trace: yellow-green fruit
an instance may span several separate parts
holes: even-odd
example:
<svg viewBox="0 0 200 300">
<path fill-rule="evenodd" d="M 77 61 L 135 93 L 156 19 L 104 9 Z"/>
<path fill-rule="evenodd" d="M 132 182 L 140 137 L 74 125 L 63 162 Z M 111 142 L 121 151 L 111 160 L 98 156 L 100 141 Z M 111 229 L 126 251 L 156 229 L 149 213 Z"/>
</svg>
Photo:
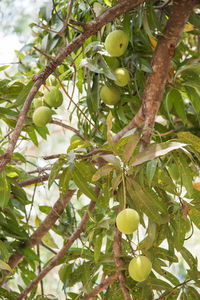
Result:
<svg viewBox="0 0 200 300">
<path fill-rule="evenodd" d="M 50 122 L 52 116 L 52 112 L 51 109 L 45 106 L 40 106 L 42 107 L 39 107 L 34 111 L 33 116 L 32 118 L 35 125 L 41 127 L 45 126 L 48 122 Z"/>
<path fill-rule="evenodd" d="M 105 59 L 109 67 L 113 70 L 114 70 L 120 66 L 120 64 L 119 60 L 115 57 L 105 56 Z"/>
<path fill-rule="evenodd" d="M 115 84 L 121 87 L 123 87 L 127 85 L 130 80 L 130 78 L 128 70 L 125 68 L 117 68 L 114 72 L 115 75 L 117 79 L 115 82 Z"/>
<path fill-rule="evenodd" d="M 105 48 L 110 55 L 116 57 L 118 57 L 124 54 L 124 53 L 127 48 L 129 40 L 128 36 L 124 31 L 120 30 L 116 30 L 108 34 L 105 41 Z"/>
<path fill-rule="evenodd" d="M 130 262 L 128 268 L 129 275 L 136 281 L 140 282 L 146 280 L 150 273 L 152 268 L 152 264 L 150 260 L 145 256 L 140 256 L 133 258 Z"/>
<path fill-rule="evenodd" d="M 100 96 L 104 103 L 110 105 L 114 105 L 118 103 L 120 99 L 120 92 L 117 88 L 113 87 L 109 87 L 105 85 L 101 88 L 100 92 Z"/>
<path fill-rule="evenodd" d="M 136 210 L 129 208 L 122 210 L 117 216 L 116 220 L 116 224 L 119 231 L 125 234 L 132 234 L 138 227 L 140 219 L 139 215 Z"/>
<path fill-rule="evenodd" d="M 43 99 L 41 98 L 37 98 L 33 100 L 33 104 L 35 109 L 39 107 L 44 106 L 46 105 Z"/>
<path fill-rule="evenodd" d="M 44 101 L 51 107 L 57 108 L 58 107 L 62 105 L 63 101 L 63 96 L 61 92 L 58 88 L 52 88 L 51 90 L 44 95 Z"/>
<path fill-rule="evenodd" d="M 81 137 L 76 134 L 74 134 L 70 139 L 70 144 L 75 143 L 73 142 L 83 141 Z"/>
</svg>

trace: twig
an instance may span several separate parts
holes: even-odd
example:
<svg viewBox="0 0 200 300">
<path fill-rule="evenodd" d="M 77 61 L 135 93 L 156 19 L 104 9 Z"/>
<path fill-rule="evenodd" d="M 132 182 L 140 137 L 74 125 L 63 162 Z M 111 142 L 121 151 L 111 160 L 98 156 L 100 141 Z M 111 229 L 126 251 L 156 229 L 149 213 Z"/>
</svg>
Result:
<svg viewBox="0 0 200 300">
<path fill-rule="evenodd" d="M 176 289 L 180 287 L 185 285 L 186 284 L 190 281 L 191 281 L 191 279 L 187 279 L 187 280 L 181 283 L 173 288 L 171 288 L 173 289 L 163 295 L 156 299 L 154 300 L 163 300 L 164 299 L 169 295 Z"/>
<path fill-rule="evenodd" d="M 82 300 L 89 300 L 96 296 L 97 295 L 102 291 L 105 289 L 115 281 L 116 281 L 119 275 L 117 271 L 116 273 L 115 273 L 107 278 L 107 279 L 102 282 L 98 285 L 89 293 L 84 297 L 83 296 Z"/>
<path fill-rule="evenodd" d="M 71 199 L 75 191 L 76 190 L 68 190 L 68 192 L 62 197 L 58 199 L 49 213 L 46 217 L 45 219 L 31 236 L 30 238 L 31 239 L 26 242 L 26 246 L 32 248 L 40 243 L 40 242 L 43 237 L 52 227 L 58 219 L 64 210 Z M 8 263 L 11 268 L 11 269 L 15 268 L 18 263 L 23 260 L 23 254 L 19 252 L 15 252 L 10 258 Z M 5 282 L 5 280 L 0 283 L 1 284 Z"/>
<path fill-rule="evenodd" d="M 74 101 L 68 93 L 60 80 L 56 72 L 54 70 L 54 73 L 58 81 L 64 92 L 70 100 L 76 107 L 81 113 L 88 122 L 101 134 L 102 134 L 100 130 L 90 121 L 86 115 Z"/>
<path fill-rule="evenodd" d="M 44 289 L 43 282 L 41 279 L 40 283 L 41 289 L 41 295 L 44 296 Z M 40 248 L 38 244 L 37 246 L 37 254 L 40 259 Z M 38 269 L 38 273 L 40 273 L 42 268 L 41 267 L 41 261 L 39 261 Z"/>
<path fill-rule="evenodd" d="M 166 2 L 159 6 L 153 6 L 154 9 L 162 9 L 166 7 L 171 1 L 172 0 L 167 0 Z"/>
<path fill-rule="evenodd" d="M 48 246 L 41 240 L 40 245 L 41 245 L 48 250 L 54 254 L 57 255 L 57 252 L 53 250 L 53 249 Z"/>
<path fill-rule="evenodd" d="M 58 18 L 63 22 L 65 21 L 59 16 L 59 15 L 57 11 L 55 2 L 56 1 L 52 0 L 53 5 L 53 9 L 55 12 Z"/>
<path fill-rule="evenodd" d="M 38 183 L 40 183 L 48 180 L 49 178 L 49 174 L 45 175 L 39 176 L 38 177 L 34 177 L 24 180 L 20 182 L 19 183 L 20 186 L 23 187 Z M 60 175 L 59 175 L 55 178 L 59 178 Z"/>
<path fill-rule="evenodd" d="M 89 217 L 88 212 L 86 212 L 83 217 L 78 227 L 75 231 L 69 238 L 64 246 L 58 253 L 51 261 L 38 275 L 21 293 L 15 300 L 20 300 L 24 298 L 46 275 L 47 273 L 55 267 L 62 257 L 63 257 L 74 242 L 80 235 L 85 229 L 87 223 L 89 219 Z M 93 201 L 91 201 L 88 210 L 91 214 L 96 204 L 94 201 Z M 97 187 L 96 190 L 97 195 L 99 190 Z"/>
<path fill-rule="evenodd" d="M 82 139 L 84 140 L 88 140 L 87 139 L 86 137 L 81 135 L 79 131 L 79 130 L 76 129 L 70 126 L 65 124 L 60 121 L 54 119 L 49 123 L 55 124 L 64 128 L 68 130 L 71 130 L 72 131 Z"/>
</svg>

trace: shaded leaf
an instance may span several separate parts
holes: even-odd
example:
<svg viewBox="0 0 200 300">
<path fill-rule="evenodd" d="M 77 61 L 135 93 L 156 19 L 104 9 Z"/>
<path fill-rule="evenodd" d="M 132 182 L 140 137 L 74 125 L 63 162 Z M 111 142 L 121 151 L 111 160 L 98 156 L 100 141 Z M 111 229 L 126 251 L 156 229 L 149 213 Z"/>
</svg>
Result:
<svg viewBox="0 0 200 300">
<path fill-rule="evenodd" d="M 9 271 L 9 272 L 13 273 L 13 272 L 9 265 L 2 260 L 0 258 L 0 269 Z"/>
<path fill-rule="evenodd" d="M 140 135 L 137 129 L 133 134 L 133 135 L 130 136 L 126 145 L 125 148 L 123 155 L 123 160 L 125 163 L 128 162 L 132 155 L 134 150 L 138 143 L 140 138 Z"/>
<path fill-rule="evenodd" d="M 159 144 L 155 143 L 150 145 L 143 151 L 134 156 L 132 163 L 131 161 L 131 166 L 136 166 L 145 162 L 149 160 L 152 160 L 157 157 L 162 156 L 174 150 L 183 148 L 186 144 L 178 142 L 173 142 L 169 141 L 167 142 L 161 143 Z"/>
<path fill-rule="evenodd" d="M 101 250 L 103 235 L 101 235 L 103 234 L 99 235 L 95 242 L 94 251 L 94 260 L 96 264 L 98 263 L 101 251 Z"/>
<path fill-rule="evenodd" d="M 108 164 L 106 165 L 105 165 L 97 170 L 95 174 L 93 175 L 92 180 L 92 181 L 96 181 L 100 179 L 103 176 L 110 174 L 110 171 L 111 173 L 114 169 L 114 166 L 113 166 L 109 164 Z"/>
</svg>

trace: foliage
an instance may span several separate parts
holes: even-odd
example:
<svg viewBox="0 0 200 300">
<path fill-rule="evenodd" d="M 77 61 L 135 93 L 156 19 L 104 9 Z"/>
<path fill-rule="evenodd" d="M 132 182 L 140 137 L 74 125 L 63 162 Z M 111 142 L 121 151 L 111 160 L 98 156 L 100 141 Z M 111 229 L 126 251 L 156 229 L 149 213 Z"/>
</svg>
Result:
<svg viewBox="0 0 200 300">
<path fill-rule="evenodd" d="M 32 119 L 35 108 L 32 102 L 17 143 L 22 144 L 21 148 L 16 147 L 11 160 L 0 175 L 0 265 L 2 280 L 8 276 L 8 287 L 11 279 L 16 282 L 18 290 L 8 292 L 4 287 L 0 288 L 0 295 L 4 299 L 14 299 L 37 275 L 38 266 L 45 267 L 53 257 L 52 251 L 48 253 L 48 258 L 41 262 L 39 252 L 29 247 L 30 236 L 41 223 L 40 213 L 33 221 L 34 213 L 31 208 L 39 185 L 48 180 L 48 188 L 58 189 L 61 198 L 69 189 L 76 189 L 75 201 L 81 206 L 76 211 L 71 201 L 67 206 L 57 222 L 51 228 L 53 232 L 46 233 L 39 248 L 46 247 L 60 251 L 53 237 L 58 235 L 62 239 L 63 245 L 71 238 L 85 212 L 89 213 L 89 221 L 72 246 L 57 263 L 59 270 L 58 274 L 67 299 L 79 299 L 93 290 L 95 286 L 118 270 L 113 252 L 113 245 L 115 234 L 115 221 L 119 208 L 129 207 L 136 210 L 141 217 L 138 232 L 128 236 L 122 235 L 122 248 L 121 257 L 124 263 L 121 267 L 125 275 L 125 286 L 133 299 L 177 299 L 179 295 L 182 299 L 199 298 L 200 275 L 197 258 L 183 245 L 193 234 L 195 229 L 200 230 L 200 214 L 199 189 L 193 184 L 198 182 L 200 162 L 200 130 L 200 88 L 199 39 L 200 21 L 197 8 L 192 12 L 177 47 L 171 65 L 160 108 L 158 112 L 150 145 L 140 153 L 140 144 L 142 137 L 142 128 L 129 130 L 117 143 L 113 142 L 112 137 L 128 125 L 140 107 L 147 76 L 152 73 L 151 59 L 159 36 L 161 35 L 169 17 L 172 5 L 170 1 L 165 7 L 162 1 L 149 1 L 138 6 L 107 24 L 95 35 L 90 36 L 85 42 L 82 48 L 78 48 L 65 59 L 37 93 L 35 98 L 43 98 L 45 93 L 53 86 L 59 87 L 65 97 L 62 107 L 69 109 L 68 129 L 78 133 L 82 138 L 70 143 L 66 141 L 66 152 L 52 157 L 53 153 L 49 153 L 49 164 L 41 173 L 37 160 L 33 163 L 24 150 L 27 145 L 39 146 L 42 139 L 51 139 L 49 132 L 49 124 L 43 127 L 35 126 Z M 33 85 L 32 76 L 41 71 L 52 57 L 57 55 L 65 43 L 72 41 L 80 34 L 81 24 L 91 22 L 94 18 L 94 1 L 75 0 L 71 10 L 70 1 L 59 0 L 54 10 L 51 1 L 39 10 L 38 23 L 30 23 L 33 35 L 32 41 L 17 52 L 18 68 L 13 75 L 10 71 L 10 66 L 1 67 L 0 94 L 0 154 L 4 153 L 10 140 L 10 136 L 15 128 L 20 112 Z M 123 29 L 131 40 L 124 55 L 118 58 L 120 65 L 128 69 L 131 79 L 128 85 L 120 88 L 121 97 L 120 102 L 113 106 L 108 106 L 100 99 L 99 92 L 103 84 L 113 85 L 116 78 L 109 62 L 109 55 L 104 46 L 105 37 L 114 29 Z M 152 271 L 146 281 L 138 283 L 128 275 L 128 265 L 132 258 L 140 254 L 147 256 L 152 262 Z M 116 280 L 96 295 L 94 299 L 123 299 L 120 282 Z M 45 295 L 33 288 L 27 299 L 57 299 L 55 295 L 48 295 L 48 287 L 44 285 Z M 17 251 L 25 258 L 12 270 L 9 260 Z M 69 11 L 71 19 L 81 22 L 78 27 L 68 26 L 62 32 L 63 22 L 68 16 Z M 39 211 L 47 216 L 50 212 L 52 205 L 40 199 Z M 99 0 L 103 12 L 115 5 L 115 1 Z M 53 110 L 53 126 L 63 125 L 56 110 Z M 93 212 L 88 209 L 89 200 L 97 202 Z M 77 130 L 69 126 L 75 115 L 77 119 Z M 38 161 L 48 159 L 43 157 L 38 157 Z M 75 104 L 68 105 L 72 98 Z M 70 96 L 66 97 L 63 87 Z M 20 276 L 22 284 L 16 281 Z M 177 272 L 172 272 L 175 265 Z"/>
</svg>

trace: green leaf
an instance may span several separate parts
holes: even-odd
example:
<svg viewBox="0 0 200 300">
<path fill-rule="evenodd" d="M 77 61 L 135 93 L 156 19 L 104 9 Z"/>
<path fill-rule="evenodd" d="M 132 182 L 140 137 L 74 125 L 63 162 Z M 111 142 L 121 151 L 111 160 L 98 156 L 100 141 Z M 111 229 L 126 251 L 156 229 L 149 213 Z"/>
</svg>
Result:
<svg viewBox="0 0 200 300">
<path fill-rule="evenodd" d="M 154 249 L 154 253 L 153 253 L 155 258 L 160 258 L 164 260 L 167 260 L 171 262 L 178 262 L 178 259 L 176 255 L 171 253 L 166 249 L 159 247 L 158 247 Z"/>
<path fill-rule="evenodd" d="M 62 157 L 60 157 L 53 165 L 48 181 L 48 188 L 50 188 L 57 176 L 60 171 L 65 163 L 65 159 Z"/>
<path fill-rule="evenodd" d="M 101 236 L 100 234 L 96 240 L 94 248 L 94 260 L 96 264 L 98 263 L 101 252 L 101 249 L 103 236 L 101 233 Z"/>
<path fill-rule="evenodd" d="M 140 138 L 140 135 L 137 129 L 129 138 L 127 143 L 125 147 L 125 149 L 123 155 L 123 160 L 125 163 L 128 162 L 132 155 L 134 150 L 138 143 Z"/>
<path fill-rule="evenodd" d="M 10 185 L 6 177 L 6 173 L 3 171 L 0 175 L 0 207 L 3 209 L 7 207 L 10 197 Z"/>
<path fill-rule="evenodd" d="M 12 116 L 16 116 L 19 114 L 17 112 L 12 110 L 8 108 L 0 107 L 0 115 L 5 116 L 5 115 Z"/>
<path fill-rule="evenodd" d="M 13 272 L 9 265 L 2 260 L 0 258 L 0 269 L 9 271 L 9 272 L 13 273 Z"/>
<path fill-rule="evenodd" d="M 111 131 L 112 127 L 112 122 L 113 116 L 111 111 L 110 111 L 107 118 L 106 122 L 107 128 L 107 140 L 109 145 L 114 153 L 117 153 L 117 149 L 115 144 L 112 139 L 112 135 Z"/>
<path fill-rule="evenodd" d="M 95 193 L 94 192 L 94 188 L 88 184 L 88 183 L 85 179 L 85 177 L 82 177 L 82 176 L 79 170 L 76 166 L 71 170 L 71 174 L 73 179 L 75 183 L 82 193 L 83 193 L 89 198 L 94 201 L 96 201 L 98 200 Z"/>
<path fill-rule="evenodd" d="M 26 132 L 27 132 L 29 137 L 34 144 L 38 147 L 38 141 L 37 136 L 34 129 L 32 128 L 34 127 L 28 127 L 27 129 L 26 127 Z"/>
<path fill-rule="evenodd" d="M 110 1 L 108 0 L 104 0 L 105 4 L 110 7 L 112 6 Z"/>
<path fill-rule="evenodd" d="M 71 174 L 69 169 L 68 167 L 64 169 L 60 177 L 59 182 L 59 189 L 63 194 L 67 192 L 69 185 L 70 180 L 71 178 Z"/>
<path fill-rule="evenodd" d="M 92 179 L 96 171 L 96 168 L 90 163 L 83 161 L 79 162 L 77 162 L 76 165 L 76 169 L 78 169 L 81 174 L 81 176 L 85 178 L 87 181 L 92 183 L 93 179 Z"/>
<path fill-rule="evenodd" d="M 167 291 L 172 289 L 172 286 L 166 282 L 162 280 L 155 278 L 151 278 L 152 289 L 155 290 L 161 291 L 163 290 Z"/>
<path fill-rule="evenodd" d="M 194 287 L 190 286 L 187 287 L 187 292 L 188 300 L 199 300 L 199 293 Z"/>
<path fill-rule="evenodd" d="M 7 290 L 2 288 L 1 286 L 0 289 L 0 294 L 2 298 L 0 299 L 5 300 L 12 300 L 16 299 L 17 295 L 19 295 L 19 294 L 15 292 L 7 291 Z"/>
<path fill-rule="evenodd" d="M 180 252 L 182 256 L 189 266 L 191 270 L 192 269 L 197 270 L 197 259 L 195 259 L 190 251 L 184 247 L 180 250 Z"/>
<path fill-rule="evenodd" d="M 160 270 L 162 271 L 158 273 L 160 274 L 166 279 L 171 282 L 174 286 L 178 286 L 180 283 L 178 279 L 171 273 L 163 269 Z"/>
<path fill-rule="evenodd" d="M 34 83 L 31 79 L 27 84 L 21 91 L 18 96 L 15 102 L 13 103 L 15 104 L 11 104 L 10 107 L 17 107 L 23 104 L 27 97 L 30 91 L 34 84 Z"/>
<path fill-rule="evenodd" d="M 187 93 L 187 95 L 190 101 L 194 108 L 196 113 L 198 114 L 198 113 L 200 109 L 200 97 L 195 88 L 193 88 L 189 86 L 185 86 L 185 89 Z"/>
<path fill-rule="evenodd" d="M 154 160 L 147 162 L 146 169 L 146 173 L 149 185 L 150 186 L 155 173 L 157 167 L 158 161 L 159 160 L 155 159 Z"/>
<path fill-rule="evenodd" d="M 102 177 L 109 174 L 114 170 L 114 166 L 113 166 L 109 164 L 108 164 L 106 165 L 105 165 L 97 170 L 95 174 L 93 175 L 92 180 L 92 181 L 96 181 L 100 179 Z"/>
<path fill-rule="evenodd" d="M 174 238 L 176 250 L 179 251 L 182 249 L 184 242 L 185 237 L 187 230 L 187 226 L 186 222 L 183 218 L 180 212 L 179 212 L 176 217 L 175 219 Z"/>
<path fill-rule="evenodd" d="M 200 211 L 195 208 L 192 208 L 189 210 L 189 214 L 190 218 L 197 228 L 200 229 Z"/>
<path fill-rule="evenodd" d="M 0 71 L 2 71 L 9 67 L 11 65 L 5 65 L 0 67 Z"/>
<path fill-rule="evenodd" d="M 8 261 L 9 255 L 8 249 L 7 248 L 5 244 L 1 239 L 0 241 L 0 252 L 3 258 L 7 261 Z"/>
<path fill-rule="evenodd" d="M 174 89 L 174 90 L 171 91 L 170 95 L 168 95 L 168 98 L 171 97 L 173 98 L 173 104 L 178 115 L 182 120 L 185 124 L 187 122 L 187 118 L 186 116 L 184 102 L 182 97 L 179 91 Z"/>
<path fill-rule="evenodd" d="M 28 247 L 23 248 L 22 251 L 23 255 L 28 258 L 34 261 L 38 261 L 39 262 L 40 260 L 38 256 L 32 249 L 27 246 Z"/>
<path fill-rule="evenodd" d="M 200 152 L 200 138 L 193 134 L 189 132 L 178 132 L 177 134 L 179 139 L 183 140 L 193 147 L 196 151 Z"/>
<path fill-rule="evenodd" d="M 188 300 L 187 296 L 185 292 L 182 292 L 180 298 L 180 300 Z"/>
<path fill-rule="evenodd" d="M 141 211 L 145 213 L 148 217 L 156 223 L 161 224 L 162 224 L 162 217 L 159 213 L 157 207 L 157 205 L 155 205 L 155 201 L 153 199 L 148 193 L 147 191 L 144 192 L 140 185 L 135 181 L 134 180 L 127 177 L 126 176 L 126 181 L 127 189 L 134 202 L 135 202 L 137 206 L 139 206 Z"/>
<path fill-rule="evenodd" d="M 186 144 L 178 142 L 173 142 L 169 141 L 167 142 L 166 142 L 158 144 L 157 143 L 151 144 L 143 151 L 134 156 L 133 160 L 131 162 L 131 166 L 136 166 L 145 162 L 149 160 L 152 160 L 156 158 L 157 157 L 162 156 L 174 150 L 180 149 L 186 146 Z"/>
<path fill-rule="evenodd" d="M 182 180 L 182 182 L 188 193 L 188 194 L 190 198 L 193 192 L 193 183 L 192 185 L 193 180 L 193 176 L 192 171 L 184 155 L 179 154 L 179 156 L 177 158 L 177 162 L 179 167 Z"/>
</svg>

